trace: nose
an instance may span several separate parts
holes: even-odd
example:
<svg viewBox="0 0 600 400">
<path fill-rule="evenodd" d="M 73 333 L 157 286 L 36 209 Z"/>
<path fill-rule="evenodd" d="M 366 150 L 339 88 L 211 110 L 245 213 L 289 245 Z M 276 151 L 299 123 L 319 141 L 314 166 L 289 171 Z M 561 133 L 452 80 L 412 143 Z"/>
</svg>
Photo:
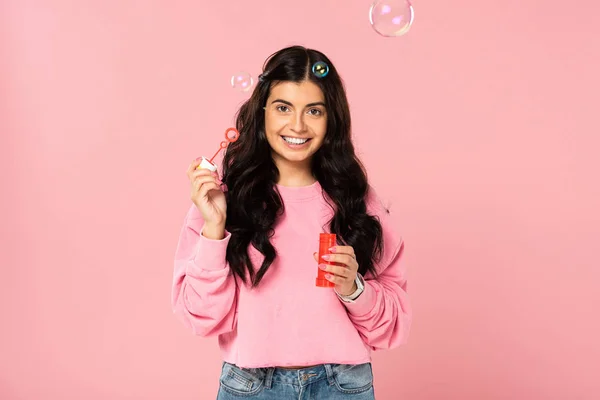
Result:
<svg viewBox="0 0 600 400">
<path fill-rule="evenodd" d="M 303 113 L 294 113 L 292 117 L 292 121 L 290 121 L 290 127 L 292 131 L 297 132 L 303 132 L 305 129 L 305 124 L 304 117 Z"/>
</svg>

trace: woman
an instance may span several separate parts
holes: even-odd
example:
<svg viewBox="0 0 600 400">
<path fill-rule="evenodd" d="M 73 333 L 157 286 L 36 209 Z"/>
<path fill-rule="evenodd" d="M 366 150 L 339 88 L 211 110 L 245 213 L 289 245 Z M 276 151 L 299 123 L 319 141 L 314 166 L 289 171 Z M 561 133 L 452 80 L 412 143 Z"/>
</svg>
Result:
<svg viewBox="0 0 600 400">
<path fill-rule="evenodd" d="M 199 336 L 218 336 L 224 360 L 218 398 L 224 400 L 244 397 L 258 399 L 374 399 L 370 350 L 394 348 L 406 341 L 411 323 L 411 312 L 406 293 L 406 281 L 400 259 L 404 243 L 394 232 L 389 213 L 368 184 L 366 174 L 355 153 L 351 138 L 350 112 L 342 81 L 331 61 L 318 51 L 295 46 L 280 50 L 269 57 L 250 99 L 240 107 L 236 125 L 241 137 L 227 148 L 223 163 L 222 178 L 206 169 L 197 170 L 199 160 L 193 161 L 188 170 L 193 204 L 186 216 L 176 253 L 172 300 L 174 312 Z M 321 265 L 316 252 L 321 232 L 337 233 L 338 242 L 327 261 L 340 263 L 336 266 Z M 316 287 L 317 265 L 327 272 L 327 279 L 336 285 L 332 288 Z"/>
</svg>

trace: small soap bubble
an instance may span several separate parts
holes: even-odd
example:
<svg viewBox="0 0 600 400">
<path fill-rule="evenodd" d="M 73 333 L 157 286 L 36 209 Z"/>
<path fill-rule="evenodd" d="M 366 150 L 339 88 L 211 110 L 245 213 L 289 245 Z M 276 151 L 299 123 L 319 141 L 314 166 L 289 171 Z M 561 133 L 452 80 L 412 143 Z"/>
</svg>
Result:
<svg viewBox="0 0 600 400">
<path fill-rule="evenodd" d="M 414 10 L 409 0 L 377 0 L 372 3 L 369 13 L 370 22 L 374 30 L 381 35 L 387 37 L 397 37 L 406 34 L 410 29 L 414 19 Z"/>
<path fill-rule="evenodd" d="M 252 87 L 254 83 L 254 80 L 250 74 L 246 72 L 238 72 L 232 76 L 231 80 L 231 84 L 233 88 L 240 91 L 245 92 L 249 91 Z"/>
<path fill-rule="evenodd" d="M 315 63 L 312 67 L 312 71 L 315 76 L 319 78 L 323 78 L 324 77 L 328 74 L 329 70 L 329 69 L 328 65 L 324 62 L 320 61 Z"/>
</svg>

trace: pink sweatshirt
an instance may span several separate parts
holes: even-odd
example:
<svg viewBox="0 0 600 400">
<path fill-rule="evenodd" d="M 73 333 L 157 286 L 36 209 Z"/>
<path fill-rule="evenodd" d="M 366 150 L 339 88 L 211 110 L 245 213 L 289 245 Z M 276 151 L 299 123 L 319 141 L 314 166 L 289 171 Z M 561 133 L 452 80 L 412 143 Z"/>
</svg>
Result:
<svg viewBox="0 0 600 400">
<path fill-rule="evenodd" d="M 193 204 L 187 214 L 176 251 L 172 295 L 172 306 L 175 313 L 196 334 L 202 336 L 218 336 L 224 361 L 246 368 L 313 365 L 326 363 L 355 364 L 369 362 L 371 350 L 392 348 L 406 342 L 411 324 L 411 310 L 406 291 L 405 269 L 401 260 L 404 241 L 394 232 L 392 218 L 371 188 L 368 200 L 368 212 L 379 217 L 384 233 L 384 255 L 377 267 L 380 274 L 376 280 L 367 273 L 365 290 L 355 303 L 344 303 L 338 298 L 333 289 L 316 287 L 317 264 L 312 256 L 318 249 L 319 233 L 328 231 L 328 221 L 334 213 L 324 200 L 319 182 L 309 186 L 296 188 L 277 186 L 285 205 L 285 211 L 276 225 L 272 241 L 278 255 L 257 288 L 252 289 L 233 276 L 226 261 L 226 250 L 231 234 L 227 232 L 223 240 L 210 240 L 201 235 L 203 221 L 197 208 Z M 262 263 L 263 255 L 250 245 L 250 256 L 256 268 Z"/>
</svg>

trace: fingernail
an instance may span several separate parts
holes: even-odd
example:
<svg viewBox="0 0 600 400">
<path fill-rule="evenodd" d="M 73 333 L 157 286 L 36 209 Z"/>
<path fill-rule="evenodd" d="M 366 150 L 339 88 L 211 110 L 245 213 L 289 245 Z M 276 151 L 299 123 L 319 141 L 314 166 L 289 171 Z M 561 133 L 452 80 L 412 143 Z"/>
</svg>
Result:
<svg viewBox="0 0 600 400">
<path fill-rule="evenodd" d="M 326 270 L 327 266 L 328 265 L 323 264 L 319 264 L 318 267 L 323 270 Z"/>
<path fill-rule="evenodd" d="M 324 276 L 327 280 L 331 280 L 333 276 L 330 274 L 325 274 L 325 276 Z"/>
<path fill-rule="evenodd" d="M 323 255 L 322 258 L 325 260 L 329 260 L 331 258 L 330 255 L 326 254 L 327 255 Z"/>
<path fill-rule="evenodd" d="M 331 253 L 335 253 L 336 252 L 336 248 L 335 246 L 330 248 L 329 249 L 329 250 Z"/>
</svg>

